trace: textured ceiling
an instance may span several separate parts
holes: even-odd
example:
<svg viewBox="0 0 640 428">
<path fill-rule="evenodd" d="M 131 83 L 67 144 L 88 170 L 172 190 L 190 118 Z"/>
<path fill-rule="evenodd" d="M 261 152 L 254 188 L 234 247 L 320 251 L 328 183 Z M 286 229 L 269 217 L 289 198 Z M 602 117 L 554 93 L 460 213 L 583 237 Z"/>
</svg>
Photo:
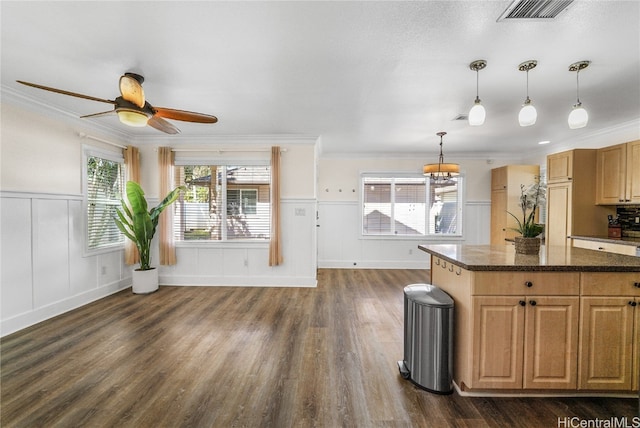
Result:
<svg viewBox="0 0 640 428">
<path fill-rule="evenodd" d="M 78 116 L 110 109 L 109 105 L 41 91 L 15 83 L 19 79 L 102 98 L 118 97 L 118 77 L 127 70 L 143 74 L 146 97 L 153 105 L 215 114 L 220 120 L 215 126 L 174 121 L 183 133 L 173 138 L 178 143 L 206 136 L 289 135 L 321 136 L 323 154 L 431 153 L 437 149 L 437 131 L 448 131 L 444 150 L 450 153 L 516 154 L 536 149 L 540 140 L 569 141 L 640 119 L 640 1 L 578 1 L 553 21 L 495 22 L 512 1 L 250 2 L 167 1 L 89 2 L 1 2 L 1 80 L 3 93 Z M 577 95 L 575 74 L 568 71 L 569 64 L 579 60 L 592 60 L 590 67 L 580 73 L 580 98 L 592 117 L 586 129 L 569 130 L 566 120 Z M 468 112 L 476 95 L 476 77 L 468 63 L 481 58 L 489 63 L 480 73 L 480 97 L 487 110 L 486 124 L 478 128 L 452 119 Z M 526 74 L 517 70 L 518 63 L 535 58 L 539 65 L 529 73 L 529 94 L 539 112 L 536 125 L 521 129 L 516 116 L 526 94 Z M 137 141 L 163 134 L 152 128 L 126 128 L 113 116 L 85 120 Z"/>
</svg>

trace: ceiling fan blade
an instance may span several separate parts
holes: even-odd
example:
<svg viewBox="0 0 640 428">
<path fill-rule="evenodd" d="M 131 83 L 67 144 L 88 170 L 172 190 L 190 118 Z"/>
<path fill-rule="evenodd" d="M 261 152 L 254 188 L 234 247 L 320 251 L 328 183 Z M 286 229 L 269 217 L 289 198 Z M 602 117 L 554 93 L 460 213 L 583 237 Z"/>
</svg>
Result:
<svg viewBox="0 0 640 428">
<path fill-rule="evenodd" d="M 27 86 L 29 86 L 40 89 L 62 94 L 76 97 L 84 99 L 90 100 L 112 104 L 116 104 L 114 100 L 109 100 L 90 96 L 72 92 L 54 88 L 40 85 L 19 80 L 17 82 Z"/>
<path fill-rule="evenodd" d="M 101 116 L 111 115 L 117 112 L 114 110 L 108 110 L 110 111 L 106 111 L 92 114 L 81 116 L 79 117 L 82 118 L 98 117 Z"/>
<path fill-rule="evenodd" d="M 154 115 L 148 120 L 147 124 L 152 127 L 168 134 L 179 134 L 180 130 L 169 122 L 156 115 Z"/>
<path fill-rule="evenodd" d="M 141 83 L 144 79 L 142 77 L 132 73 L 124 73 L 126 74 L 120 77 L 119 85 L 122 98 L 132 103 L 141 108 L 145 106 L 145 98 L 143 89 Z"/>
<path fill-rule="evenodd" d="M 205 123 L 215 123 L 219 120 L 215 116 L 199 113 L 186 111 L 167 108 L 158 107 L 154 107 L 155 112 L 156 116 L 158 116 L 169 119 L 184 121 L 188 122 Z"/>
</svg>

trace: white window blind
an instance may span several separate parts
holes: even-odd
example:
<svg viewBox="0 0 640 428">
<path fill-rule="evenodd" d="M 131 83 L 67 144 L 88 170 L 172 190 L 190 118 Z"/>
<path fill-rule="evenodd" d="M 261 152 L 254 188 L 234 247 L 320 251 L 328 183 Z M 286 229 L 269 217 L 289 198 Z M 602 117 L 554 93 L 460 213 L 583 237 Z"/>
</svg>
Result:
<svg viewBox="0 0 640 428">
<path fill-rule="evenodd" d="M 176 166 L 176 185 L 185 185 L 189 188 L 176 203 L 174 207 L 174 237 L 178 241 L 212 240 L 216 241 L 265 240 L 270 239 L 270 190 L 271 174 L 269 165 L 226 164 L 220 165 L 189 165 Z"/>
<path fill-rule="evenodd" d="M 119 158 L 105 155 L 85 153 L 86 165 L 85 187 L 86 197 L 86 231 L 87 247 L 90 251 L 124 243 L 124 236 L 119 230 L 112 219 L 116 216 L 116 210 L 120 205 L 124 187 L 124 160 Z"/>
<path fill-rule="evenodd" d="M 459 236 L 461 232 L 461 218 L 462 194 L 461 189 L 462 177 L 457 177 L 442 183 L 434 183 L 424 176 L 410 175 L 364 173 L 361 180 L 362 210 L 362 235 L 367 236 L 413 236 L 446 235 Z"/>
</svg>

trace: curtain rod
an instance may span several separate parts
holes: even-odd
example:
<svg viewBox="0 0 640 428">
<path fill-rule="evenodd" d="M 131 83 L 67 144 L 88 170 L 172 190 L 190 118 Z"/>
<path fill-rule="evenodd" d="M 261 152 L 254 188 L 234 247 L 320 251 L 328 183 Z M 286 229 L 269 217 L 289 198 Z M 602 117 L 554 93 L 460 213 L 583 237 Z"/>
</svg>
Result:
<svg viewBox="0 0 640 428">
<path fill-rule="evenodd" d="M 97 141 L 114 146 L 120 148 L 125 149 L 128 147 L 97 137 L 93 136 L 83 133 L 78 133 L 78 134 L 81 138 L 85 138 Z"/>
<path fill-rule="evenodd" d="M 210 148 L 194 149 L 190 149 L 172 148 L 171 151 L 174 152 L 214 152 L 218 153 L 229 152 L 268 152 L 272 150 L 270 148 L 254 149 L 214 149 Z M 286 152 L 288 149 L 280 149 L 280 152 Z"/>
</svg>

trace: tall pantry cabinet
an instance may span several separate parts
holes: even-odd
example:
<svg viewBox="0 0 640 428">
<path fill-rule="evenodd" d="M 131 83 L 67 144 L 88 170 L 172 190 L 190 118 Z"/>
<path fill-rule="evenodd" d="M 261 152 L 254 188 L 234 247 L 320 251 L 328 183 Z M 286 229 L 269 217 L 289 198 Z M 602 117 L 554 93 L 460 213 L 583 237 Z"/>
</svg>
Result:
<svg viewBox="0 0 640 428">
<path fill-rule="evenodd" d="M 547 213 L 545 231 L 545 245 L 553 245 L 570 246 L 571 242 L 568 237 L 574 235 L 591 236 L 595 235 L 606 236 L 608 222 L 607 215 L 615 215 L 615 208 L 595 205 L 596 201 L 596 149 L 575 149 L 547 156 Z"/>
<path fill-rule="evenodd" d="M 518 233 L 511 229 L 517 227 L 516 221 L 508 212 L 520 216 L 521 210 L 520 205 L 521 185 L 527 186 L 536 183 L 540 174 L 540 170 L 539 165 L 509 165 L 491 169 L 491 234 L 490 241 L 491 245 L 504 245 L 506 239 L 513 239 Z"/>
</svg>

